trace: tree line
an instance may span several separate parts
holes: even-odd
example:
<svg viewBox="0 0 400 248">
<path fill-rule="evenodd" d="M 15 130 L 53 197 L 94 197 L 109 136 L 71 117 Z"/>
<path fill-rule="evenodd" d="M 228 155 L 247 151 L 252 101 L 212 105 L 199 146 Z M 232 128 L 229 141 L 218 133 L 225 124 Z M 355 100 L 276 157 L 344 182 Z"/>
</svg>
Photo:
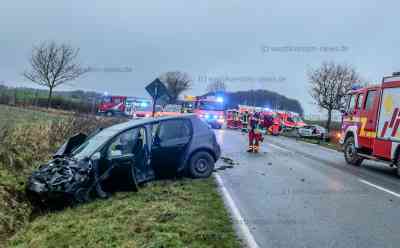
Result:
<svg viewBox="0 0 400 248">
<path fill-rule="evenodd" d="M 59 44 L 53 42 L 43 42 L 38 46 L 34 46 L 29 59 L 30 68 L 23 72 L 23 76 L 27 79 L 37 84 L 48 88 L 47 107 L 51 107 L 53 92 L 56 87 L 78 78 L 88 72 L 80 65 L 78 57 L 79 50 L 67 44 Z M 349 65 L 332 62 L 323 62 L 320 66 L 312 69 L 307 72 L 307 76 L 309 83 L 310 96 L 316 105 L 327 111 L 327 118 L 326 127 L 329 129 L 331 121 L 332 112 L 339 110 L 344 107 L 346 95 L 349 93 L 353 85 L 361 82 L 360 76 L 356 71 L 353 66 Z M 302 114 L 304 113 L 302 106 L 297 100 L 291 99 L 277 93 L 266 90 L 258 90 L 252 89 L 248 91 L 228 92 L 226 86 L 225 82 L 219 81 L 209 83 L 207 87 L 207 93 L 211 92 L 222 91 L 227 92 L 227 106 L 232 108 L 240 104 L 263 106 L 273 109 L 279 109 L 293 111 Z M 170 93 L 172 102 L 177 101 L 180 95 L 185 91 L 191 88 L 193 82 L 188 74 L 180 71 L 171 71 L 161 75 L 159 77 L 166 85 Z"/>
</svg>

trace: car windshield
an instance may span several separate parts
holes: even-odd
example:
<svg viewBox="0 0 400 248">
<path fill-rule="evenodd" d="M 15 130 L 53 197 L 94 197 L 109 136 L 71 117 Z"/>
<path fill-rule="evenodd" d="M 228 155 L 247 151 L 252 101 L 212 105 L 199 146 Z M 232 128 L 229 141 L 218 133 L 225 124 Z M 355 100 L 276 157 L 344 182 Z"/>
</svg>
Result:
<svg viewBox="0 0 400 248">
<path fill-rule="evenodd" d="M 106 129 L 99 132 L 87 140 L 81 145 L 76 148 L 72 153 L 72 157 L 78 160 L 88 157 L 90 157 L 99 148 L 103 145 L 112 137 L 117 133 L 115 130 L 111 129 Z"/>
<path fill-rule="evenodd" d="M 223 111 L 224 109 L 224 107 L 222 103 L 213 102 L 201 101 L 199 103 L 199 109 L 202 110 L 206 110 Z"/>
</svg>

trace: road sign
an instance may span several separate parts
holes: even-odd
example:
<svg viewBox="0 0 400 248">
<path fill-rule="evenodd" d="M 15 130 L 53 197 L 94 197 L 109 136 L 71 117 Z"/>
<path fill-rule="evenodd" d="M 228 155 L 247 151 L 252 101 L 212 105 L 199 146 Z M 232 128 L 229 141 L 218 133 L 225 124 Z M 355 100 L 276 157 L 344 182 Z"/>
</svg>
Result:
<svg viewBox="0 0 400 248">
<path fill-rule="evenodd" d="M 153 99 L 158 99 L 165 95 L 169 98 L 170 98 L 167 87 L 157 78 L 153 82 L 146 86 L 146 88 L 147 92 L 151 95 Z"/>
<path fill-rule="evenodd" d="M 167 87 L 157 78 L 151 83 L 145 87 L 146 91 L 150 94 L 153 99 L 153 115 L 154 117 L 156 103 L 157 104 L 159 104 L 163 105 L 167 104 L 170 100 L 171 98 L 168 91 Z"/>
</svg>

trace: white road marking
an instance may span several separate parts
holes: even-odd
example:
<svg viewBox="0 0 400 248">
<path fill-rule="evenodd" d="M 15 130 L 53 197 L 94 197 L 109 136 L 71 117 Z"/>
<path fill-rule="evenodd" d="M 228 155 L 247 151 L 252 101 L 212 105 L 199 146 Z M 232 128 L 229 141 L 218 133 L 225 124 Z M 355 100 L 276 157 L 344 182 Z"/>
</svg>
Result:
<svg viewBox="0 0 400 248">
<path fill-rule="evenodd" d="M 362 179 L 359 179 L 359 181 L 363 183 L 373 187 L 380 190 L 395 196 L 400 198 L 400 194 L 397 193 L 382 187 L 374 184 Z"/>
<path fill-rule="evenodd" d="M 266 146 L 271 146 L 284 151 L 292 153 L 292 151 L 288 149 L 282 147 L 269 143 L 267 143 Z"/>
<path fill-rule="evenodd" d="M 246 224 L 242 216 L 241 215 L 239 210 L 233 200 L 228 191 L 224 185 L 222 178 L 217 174 L 214 174 L 218 184 L 225 199 L 228 206 L 229 206 L 231 214 L 232 214 L 234 219 L 238 225 L 238 227 L 240 231 L 245 239 L 247 246 L 247 247 L 252 248 L 259 248 L 259 247 L 251 233 L 249 228 Z"/>
</svg>

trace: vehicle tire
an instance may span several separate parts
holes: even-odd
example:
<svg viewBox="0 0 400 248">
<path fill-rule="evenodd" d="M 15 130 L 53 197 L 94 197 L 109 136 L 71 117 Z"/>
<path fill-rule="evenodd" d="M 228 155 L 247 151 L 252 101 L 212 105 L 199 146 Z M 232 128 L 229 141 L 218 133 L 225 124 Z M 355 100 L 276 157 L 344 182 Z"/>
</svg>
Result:
<svg viewBox="0 0 400 248">
<path fill-rule="evenodd" d="M 80 187 L 82 188 L 78 188 L 74 193 L 74 202 L 78 204 L 81 203 L 85 203 L 90 201 L 91 200 L 89 188 L 85 187 Z"/>
<path fill-rule="evenodd" d="M 214 169 L 214 163 L 215 163 L 213 158 L 209 152 L 201 151 L 196 153 L 191 157 L 191 158 L 188 165 L 188 171 L 190 176 L 194 178 L 208 178 L 212 173 Z"/>
<path fill-rule="evenodd" d="M 355 142 L 353 137 L 350 137 L 346 139 L 344 147 L 344 153 L 345 159 L 348 164 L 356 166 L 360 166 L 363 160 L 360 156 L 358 156 L 356 147 L 355 146 Z"/>
</svg>

